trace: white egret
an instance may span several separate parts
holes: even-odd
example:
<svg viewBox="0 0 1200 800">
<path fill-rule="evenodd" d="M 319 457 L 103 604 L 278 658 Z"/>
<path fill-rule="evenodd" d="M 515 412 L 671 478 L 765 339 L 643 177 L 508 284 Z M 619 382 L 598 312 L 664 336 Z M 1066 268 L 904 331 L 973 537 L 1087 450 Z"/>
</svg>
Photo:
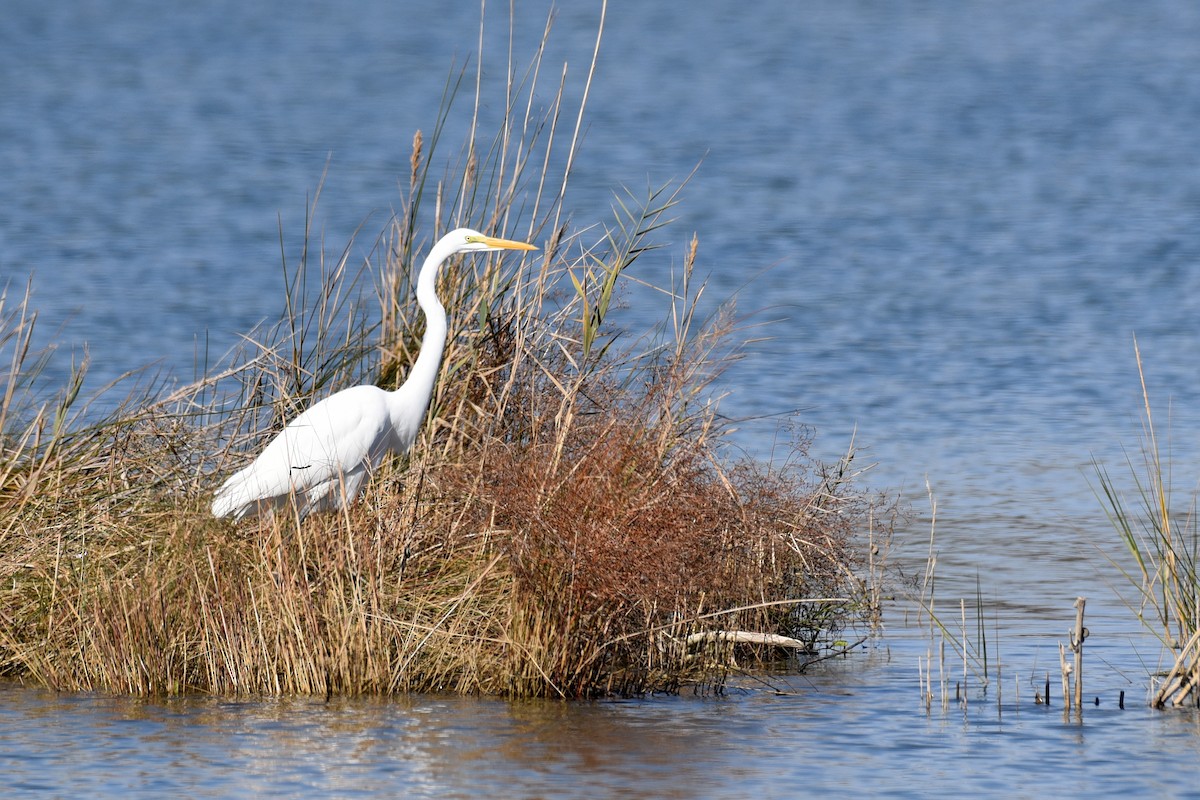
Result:
<svg viewBox="0 0 1200 800">
<path fill-rule="evenodd" d="M 439 267 L 454 254 L 503 250 L 536 250 L 535 245 L 487 236 L 465 227 L 449 232 L 433 246 L 418 275 L 416 296 L 427 322 L 419 354 L 404 384 L 392 392 L 373 385 L 360 385 L 337 392 L 307 409 L 278 433 L 253 463 L 229 478 L 216 492 L 211 510 L 215 516 L 239 519 L 284 506 L 294 495 L 301 518 L 311 512 L 340 508 L 356 499 L 368 476 L 388 453 L 405 453 L 413 444 L 430 401 L 448 330 L 446 311 L 437 296 L 435 282 Z"/>
</svg>

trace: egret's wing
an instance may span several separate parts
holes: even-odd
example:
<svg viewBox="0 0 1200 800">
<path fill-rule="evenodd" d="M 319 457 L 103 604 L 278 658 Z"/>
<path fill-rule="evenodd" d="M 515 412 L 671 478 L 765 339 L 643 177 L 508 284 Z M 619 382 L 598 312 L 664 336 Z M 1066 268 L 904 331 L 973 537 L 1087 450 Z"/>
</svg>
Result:
<svg viewBox="0 0 1200 800">
<path fill-rule="evenodd" d="M 299 494 L 340 479 L 348 473 L 359 471 L 388 429 L 386 410 L 371 391 L 347 390 L 319 402 L 292 421 L 272 440 L 253 463 L 230 478 L 218 492 L 214 507 L 233 511 L 251 503 L 285 497 L 293 491 Z M 375 387 L 356 387 L 367 390 Z"/>
</svg>

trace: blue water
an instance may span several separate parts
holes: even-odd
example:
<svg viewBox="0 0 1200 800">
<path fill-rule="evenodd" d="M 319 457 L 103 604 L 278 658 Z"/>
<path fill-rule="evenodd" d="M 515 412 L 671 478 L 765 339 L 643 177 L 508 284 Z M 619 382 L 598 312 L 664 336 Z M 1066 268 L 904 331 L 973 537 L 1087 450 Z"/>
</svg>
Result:
<svg viewBox="0 0 1200 800">
<path fill-rule="evenodd" d="M 854 441 L 873 468 L 861 482 L 900 496 L 914 511 L 900 526 L 893 561 L 911 572 L 923 567 L 935 501 L 939 594 L 950 604 L 981 586 L 999 624 L 1006 664 L 1023 689 L 1005 686 L 1002 716 L 986 700 L 925 715 L 917 703 L 916 658 L 926 645 L 894 609 L 884 645 L 825 678 L 799 679 L 795 698 L 762 693 L 576 707 L 414 699 L 381 704 L 191 702 L 161 705 L 5 690 L 0 728 L 7 760 L 29 764 L 21 780 L 70 795 L 83 788 L 112 796 L 183 789 L 193 794 L 389 795 L 403 782 L 440 796 L 511 786 L 515 795 L 791 796 L 798 789 L 991 794 L 1187 794 L 1178 765 L 1194 763 L 1199 737 L 1194 713 L 1158 715 L 1141 708 L 1157 652 L 1115 593 L 1123 579 L 1103 554 L 1120 552 L 1088 484 L 1093 456 L 1122 476 L 1124 447 L 1137 454 L 1141 397 L 1132 345 L 1136 334 L 1161 428 L 1169 430 L 1180 498 L 1200 479 L 1200 314 L 1200 7 L 1188 0 L 887 4 L 859 1 L 662 4 L 612 0 L 567 209 L 579 227 L 607 221 L 613 193 L 695 175 L 638 277 L 662 284 L 696 231 L 710 308 L 735 294 L 758 339 L 719 384 L 739 448 L 760 459 L 773 454 L 776 415 L 794 410 L 815 432 L 814 455 L 830 459 Z M 93 387 L 148 363 L 186 379 L 203 348 L 218 355 L 281 307 L 280 251 L 297 255 L 306 207 L 327 169 L 316 222 L 334 254 L 366 219 L 360 256 L 400 202 L 413 131 L 430 131 L 450 69 L 476 60 L 480 14 L 472 4 L 217 2 L 201 4 L 7 1 L 0 31 L 0 283 L 32 280 L 43 342 L 59 342 L 58 375 L 87 342 Z M 1031 705 L 1032 685 L 1053 670 L 1076 595 L 1086 595 L 1101 706 L 1074 723 Z M 595 35 L 599 4 L 559 9 L 546 63 L 570 62 L 567 96 L 578 98 Z M 492 3 L 484 37 L 485 120 L 502 106 L 507 8 Z M 519 0 L 513 46 L 520 64 L 532 53 L 550 4 Z M 655 295 L 626 286 L 622 322 L 634 333 L 661 318 Z M 467 103 L 448 124 L 444 157 L 452 160 L 466 123 Z"/>
<path fill-rule="evenodd" d="M 674 697 L 586 704 L 419 697 L 387 701 L 284 701 L 244 702 L 195 699 L 161 702 L 0 689 L 0 722 L 5 734 L 0 756 L 8 796 L 215 797 L 526 797 L 783 798 L 844 792 L 883 797 L 963 797 L 965 792 L 1019 798 L 1106 796 L 1195 797 L 1199 726 L 1194 714 L 1153 712 L 1144 706 L 1088 708 L 1086 723 L 1064 718 L 1059 709 L 1031 705 L 958 709 L 926 716 L 916 704 L 898 701 L 916 697 L 902 670 L 875 653 L 865 665 L 744 689 L 724 698 Z M 891 691 L 892 702 L 864 702 L 864 695 L 878 696 Z M 769 688 L 794 690 L 794 695 L 778 695 Z"/>
</svg>

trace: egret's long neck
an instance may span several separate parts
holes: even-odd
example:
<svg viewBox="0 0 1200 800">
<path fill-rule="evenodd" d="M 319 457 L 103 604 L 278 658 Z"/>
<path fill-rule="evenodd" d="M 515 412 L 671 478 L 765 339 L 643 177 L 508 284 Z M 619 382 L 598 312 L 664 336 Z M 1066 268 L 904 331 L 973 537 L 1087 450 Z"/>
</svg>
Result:
<svg viewBox="0 0 1200 800">
<path fill-rule="evenodd" d="M 440 366 L 448 330 L 446 312 L 436 293 L 436 280 L 438 269 L 447 256 L 435 248 L 426 259 L 418 276 L 417 285 L 417 301 L 425 316 L 426 326 L 418 356 L 410 371 L 407 379 L 399 391 L 403 391 L 407 399 L 420 398 L 419 416 L 423 416 L 428 404 Z"/>
</svg>

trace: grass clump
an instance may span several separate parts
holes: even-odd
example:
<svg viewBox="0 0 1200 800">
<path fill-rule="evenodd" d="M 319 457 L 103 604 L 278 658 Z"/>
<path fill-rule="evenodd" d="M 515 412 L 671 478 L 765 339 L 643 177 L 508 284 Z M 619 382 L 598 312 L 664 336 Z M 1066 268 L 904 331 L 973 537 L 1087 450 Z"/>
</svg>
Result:
<svg viewBox="0 0 1200 800">
<path fill-rule="evenodd" d="M 738 325 L 730 307 L 702 318 L 694 238 L 673 285 L 660 287 L 665 320 L 654 332 L 627 342 L 612 318 L 632 264 L 649 251 L 678 197 L 668 187 L 620 197 L 608 227 L 578 232 L 565 217 L 562 204 L 578 136 L 560 153 L 554 134 L 564 95 L 561 85 L 541 114 L 533 112 L 539 62 L 520 76 L 509 64 L 505 115 L 491 143 L 470 137 L 440 179 L 433 176 L 434 153 L 463 78 L 452 80 L 432 138 L 414 138 L 410 186 L 398 212 L 358 270 L 347 247 L 336 259 L 306 250 L 286 271 L 285 313 L 278 324 L 253 332 L 244 348 L 187 386 L 146 388 L 98 420 L 77 405 L 85 367 L 50 401 L 32 390 L 40 362 L 29 346 L 33 320 L 27 300 L 0 314 L 0 344 L 8 356 L 0 424 L 0 674 L 58 688 L 161 694 L 185 692 L 343 694 L 437 691 L 575 697 L 721 685 L 737 653 L 771 659 L 786 645 L 816 649 L 822 636 L 874 610 L 856 536 L 872 509 L 853 487 L 852 456 L 830 467 L 811 462 L 802 436 L 782 466 L 733 458 L 711 384 L 737 349 Z M 362 502 L 344 511 L 299 520 L 284 513 L 238 527 L 208 516 L 212 487 L 260 448 L 268 434 L 326 392 L 367 380 L 394 387 L 415 355 L 423 322 L 409 291 L 413 263 L 442 230 L 462 224 L 542 243 L 537 260 L 454 262 L 443 270 L 438 292 L 451 314 L 451 334 L 423 435 L 404 462 L 387 464 L 371 479 Z"/>
<path fill-rule="evenodd" d="M 1114 481 L 1101 465 L 1095 464 L 1102 503 L 1133 561 L 1134 569 L 1123 571 L 1137 591 L 1136 607 L 1139 618 L 1158 636 L 1170 658 L 1167 666 L 1152 693 L 1151 703 L 1154 707 L 1200 705 L 1200 574 L 1197 570 L 1200 552 L 1200 536 L 1193 504 L 1183 516 L 1173 507 L 1169 464 L 1162 459 L 1140 355 L 1134 342 L 1144 401 L 1142 464 L 1140 469 L 1130 460 L 1130 472 L 1134 483 L 1136 499 L 1132 506 L 1123 497 Z"/>
</svg>

